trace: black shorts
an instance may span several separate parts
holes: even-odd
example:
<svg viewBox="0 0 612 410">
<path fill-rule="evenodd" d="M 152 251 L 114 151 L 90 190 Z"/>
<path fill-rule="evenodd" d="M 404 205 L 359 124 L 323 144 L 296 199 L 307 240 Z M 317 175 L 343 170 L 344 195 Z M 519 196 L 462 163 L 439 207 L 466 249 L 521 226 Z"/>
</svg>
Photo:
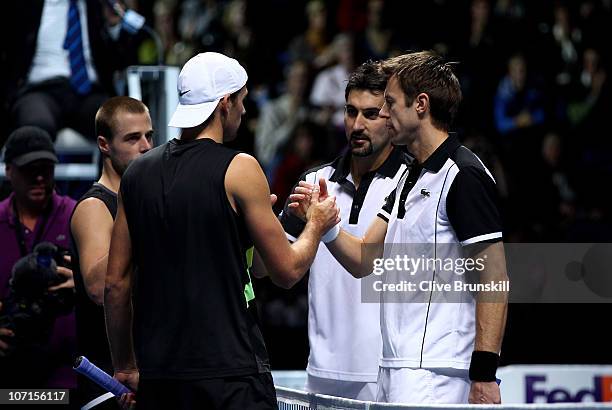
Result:
<svg viewBox="0 0 612 410">
<path fill-rule="evenodd" d="M 184 410 L 206 409 L 241 410 L 278 410 L 274 385 L 270 372 L 250 375 L 219 378 L 211 378 L 195 380 L 140 380 L 136 398 L 136 410 L 165 410 L 169 409 Z"/>
</svg>

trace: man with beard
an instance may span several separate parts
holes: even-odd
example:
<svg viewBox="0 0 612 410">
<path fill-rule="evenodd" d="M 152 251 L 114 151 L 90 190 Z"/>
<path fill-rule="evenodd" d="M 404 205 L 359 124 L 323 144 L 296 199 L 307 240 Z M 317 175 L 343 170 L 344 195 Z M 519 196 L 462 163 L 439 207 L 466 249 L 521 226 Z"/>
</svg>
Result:
<svg viewBox="0 0 612 410">
<path fill-rule="evenodd" d="M 24 126 L 16 130 L 9 136 L 4 157 L 6 164 L 6 174 L 14 192 L 0 204 L 0 242 L 2 246 L 0 261 L 0 301 L 4 301 L 4 306 L 0 305 L 0 317 L 11 311 L 15 314 L 15 305 L 10 306 L 7 299 L 10 295 L 9 281 L 16 261 L 31 257 L 35 246 L 45 241 L 65 250 L 69 248 L 69 217 L 75 205 L 75 200 L 55 193 L 54 168 L 58 160 L 50 135 L 40 127 Z M 0 386 L 26 388 L 73 388 L 75 382 L 70 367 L 74 350 L 74 318 L 72 314 L 60 316 L 46 309 L 39 312 L 44 317 L 51 316 L 48 330 L 37 329 L 43 334 L 34 336 L 23 320 L 0 327 Z M 66 280 L 59 285 L 49 288 L 48 295 L 71 294 L 73 285 L 72 272 L 67 266 L 59 266 L 56 273 Z M 71 311 L 71 300 L 63 305 L 62 312 Z M 30 320 L 37 320 L 35 314 L 30 316 Z"/>
<path fill-rule="evenodd" d="M 450 64 L 434 52 L 425 51 L 402 55 L 386 60 L 382 67 L 390 75 L 384 94 L 384 104 L 378 114 L 390 127 L 393 144 L 405 145 L 414 158 L 409 170 L 389 196 L 363 236 L 355 236 L 338 229 L 328 236 L 327 248 L 352 275 L 362 279 L 382 267 L 376 274 L 383 275 L 384 284 L 415 286 L 401 293 L 391 287 L 380 289 L 382 349 L 376 401 L 395 403 L 447 403 L 498 404 L 502 401 L 496 375 L 506 319 L 507 303 L 507 288 L 479 292 L 456 290 L 458 285 L 478 285 L 507 282 L 501 218 L 497 209 L 497 194 L 494 179 L 480 159 L 460 143 L 456 135 L 449 131 L 462 98 L 460 84 Z M 289 205 L 302 211 L 315 202 L 305 200 L 313 189 L 312 184 L 302 182 L 290 199 L 297 201 Z M 402 267 L 399 259 L 424 260 L 433 258 L 434 264 L 427 262 L 411 270 Z M 420 285 L 428 281 L 455 285 L 436 289 Z M 317 200 L 327 197 L 325 181 L 320 179 Z M 480 263 L 479 268 L 468 268 L 469 258 Z M 451 261 L 450 267 L 441 267 L 436 261 Z M 455 270 L 464 261 L 467 271 Z"/>
<path fill-rule="evenodd" d="M 375 400 L 379 359 L 381 355 L 380 316 L 379 304 L 373 303 L 361 303 L 361 282 L 349 275 L 322 243 L 310 269 L 309 286 L 309 337 L 310 347 L 307 388 L 309 392 L 363 400 Z M 330 163 L 307 171 L 301 179 L 316 186 L 320 177 L 329 181 L 328 192 L 335 196 L 341 213 L 341 227 L 355 235 L 362 236 L 387 196 L 395 187 L 406 168 L 409 157 L 391 144 L 391 138 L 384 119 L 379 117 L 379 112 L 384 102 L 384 92 L 388 76 L 384 72 L 380 63 L 369 61 L 360 66 L 350 75 L 345 91 L 345 108 L 344 117 L 345 131 L 349 144 L 347 152 Z M 289 240 L 295 241 L 304 227 L 299 210 L 294 212 L 286 207 L 280 218 Z"/>
<path fill-rule="evenodd" d="M 153 129 L 148 109 L 141 101 L 128 97 L 121 96 L 109 99 L 101 106 L 96 115 L 95 124 L 98 146 L 103 158 L 102 177 L 91 187 L 79 201 L 75 209 L 71 222 L 75 260 L 75 285 L 77 294 L 76 309 L 78 352 L 106 371 L 112 372 L 111 359 L 105 329 L 103 302 L 103 294 L 112 227 L 117 210 L 117 194 L 122 176 L 131 161 L 148 151 L 152 146 Z M 78 376 L 78 398 L 80 407 L 105 392 L 85 377 Z M 115 400 L 109 400 L 100 408 L 118 408 Z"/>
</svg>

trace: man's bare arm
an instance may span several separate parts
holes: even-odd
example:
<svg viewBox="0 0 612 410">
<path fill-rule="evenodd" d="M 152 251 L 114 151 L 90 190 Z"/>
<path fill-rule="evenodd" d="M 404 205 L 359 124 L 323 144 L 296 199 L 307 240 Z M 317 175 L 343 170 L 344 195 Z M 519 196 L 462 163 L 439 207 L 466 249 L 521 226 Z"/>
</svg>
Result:
<svg viewBox="0 0 612 410">
<path fill-rule="evenodd" d="M 499 353 L 501 349 L 501 345 L 505 329 L 507 312 L 507 292 L 495 292 L 494 294 L 490 293 L 482 293 L 478 296 L 476 311 L 476 329 L 475 350 Z M 485 268 L 480 277 L 480 283 L 488 283 L 508 280 L 505 256 L 504 251 L 503 242 L 499 241 L 486 247 L 475 255 L 475 258 L 484 258 L 485 262 Z"/>
<path fill-rule="evenodd" d="M 474 351 L 482 357 L 493 357 L 500 352 L 506 323 L 508 292 L 481 292 L 477 295 L 476 314 L 476 331 Z M 499 242 L 484 246 L 472 255 L 476 259 L 480 258 L 485 261 L 485 268 L 480 274 L 479 283 L 488 283 L 508 280 L 503 242 Z M 499 387 L 495 381 L 483 381 L 473 380 L 471 386 L 468 402 L 474 404 L 501 403 L 501 397 Z M 475 365 L 473 356 L 471 369 L 482 365 Z"/>
<path fill-rule="evenodd" d="M 79 254 L 80 268 L 86 290 L 89 297 L 93 302 L 99 305 L 103 305 L 105 280 L 111 236 L 113 225 L 113 219 L 103 202 L 96 198 L 89 198 L 78 204 L 71 221 L 71 230 Z"/>
<path fill-rule="evenodd" d="M 131 293 L 133 281 L 133 273 L 131 255 L 132 249 L 129 231 L 120 193 L 118 199 L 118 209 L 116 218 L 113 228 L 105 286 L 104 301 L 105 314 L 107 333 L 109 340 L 113 365 L 116 373 L 128 373 L 136 371 L 136 362 L 133 348 L 132 327 L 133 313 L 132 308 Z"/>
<path fill-rule="evenodd" d="M 238 212 L 244 215 L 247 226 L 258 252 L 266 267 L 272 281 L 282 287 L 288 288 L 300 280 L 313 262 L 321 236 L 330 228 L 339 221 L 338 216 L 339 211 L 335 204 L 335 199 L 331 197 L 322 202 L 318 202 L 318 191 L 316 195 L 316 202 L 311 208 L 307 217 L 308 221 L 304 230 L 296 242 L 289 245 L 281 225 L 271 209 L 269 187 L 261 168 L 253 157 L 245 154 L 239 154 L 234 158 L 227 170 L 225 181 L 226 191 L 231 204 Z"/>
<path fill-rule="evenodd" d="M 375 217 L 365 235 L 360 238 L 352 235 L 341 229 L 337 239 L 326 244 L 332 254 L 344 268 L 356 278 L 361 278 L 371 274 L 374 259 L 382 257 L 385 238 L 388 224 L 379 217 Z M 315 186 L 304 181 L 300 181 L 294 192 L 290 197 L 291 202 L 287 207 L 293 212 L 300 217 L 308 211 L 311 201 L 308 194 Z M 327 195 L 327 186 L 325 181 L 322 177 L 318 182 L 321 195 L 320 199 L 324 199 Z"/>
<path fill-rule="evenodd" d="M 356 278 L 362 278 L 369 275 L 372 271 L 374 259 L 383 257 L 383 247 L 387 229 L 387 222 L 378 217 L 375 217 L 365 235 L 361 238 L 356 237 L 342 230 L 335 240 L 326 244 L 332 254 L 344 268 Z"/>
</svg>

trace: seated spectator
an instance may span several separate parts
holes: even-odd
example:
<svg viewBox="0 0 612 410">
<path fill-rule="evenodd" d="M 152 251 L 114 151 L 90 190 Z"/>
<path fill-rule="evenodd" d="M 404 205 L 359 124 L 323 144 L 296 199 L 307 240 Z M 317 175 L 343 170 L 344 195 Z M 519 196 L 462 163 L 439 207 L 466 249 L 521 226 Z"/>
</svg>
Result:
<svg viewBox="0 0 612 410">
<path fill-rule="evenodd" d="M 175 16 L 177 13 L 177 6 L 175 0 L 159 0 L 154 3 L 153 8 L 154 28 L 161 42 L 161 57 L 159 54 L 158 46 L 153 38 L 148 38 L 143 40 L 138 50 L 138 64 L 153 64 L 164 63 L 171 66 L 181 66 L 190 58 L 195 54 L 195 44 L 194 37 L 196 21 L 191 20 L 187 20 L 186 25 L 180 24 L 181 28 L 189 34 L 182 37 L 178 33 L 175 21 Z M 191 7 L 195 5 L 196 1 L 184 2 L 182 6 L 192 12 Z M 197 14 L 193 19 L 198 20 Z M 189 14 L 185 12 L 182 14 Z"/>
<path fill-rule="evenodd" d="M 178 28 L 181 38 L 196 45 L 197 48 L 204 47 L 208 49 L 215 49 L 220 47 L 224 37 L 224 31 L 221 25 L 221 20 L 223 8 L 223 2 L 216 0 L 186 0 L 180 3 L 180 14 L 178 18 Z M 168 1 L 165 1 L 167 7 L 169 6 Z M 158 0 L 156 7 L 161 3 Z"/>
<path fill-rule="evenodd" d="M 369 0 L 367 3 L 367 23 L 363 35 L 361 46 L 363 49 L 363 54 L 368 58 L 376 60 L 387 58 L 389 50 L 391 38 L 391 30 L 385 25 L 385 21 L 383 17 L 384 9 L 385 4 L 383 0 Z"/>
<path fill-rule="evenodd" d="M 320 125 L 331 125 L 340 131 L 344 139 L 344 111 L 345 99 L 344 92 L 349 74 L 354 68 L 355 57 L 354 52 L 354 42 L 351 36 L 343 33 L 336 36 L 333 43 L 333 47 L 335 54 L 337 63 L 331 67 L 320 72 L 315 78 L 310 98 L 311 104 L 321 109 L 321 115 L 318 121 Z"/>
<path fill-rule="evenodd" d="M 573 86 L 567 112 L 568 118 L 571 124 L 575 127 L 580 127 L 590 121 L 592 125 L 596 128 L 588 131 L 595 131 L 603 118 L 606 100 L 601 96 L 606 97 L 604 93 L 607 75 L 605 70 L 601 63 L 600 55 L 598 51 L 592 48 L 588 48 L 584 51 L 583 58 L 583 62 L 579 77 Z M 600 114 L 600 118 L 595 118 L 596 114 Z"/>
<path fill-rule="evenodd" d="M 306 13 L 308 20 L 308 25 L 304 33 L 291 41 L 289 48 L 289 55 L 292 61 L 299 60 L 310 61 L 314 68 L 319 69 L 328 65 L 333 59 L 333 55 L 330 51 L 327 22 L 327 9 L 324 2 L 320 0 L 310 0 L 306 6 Z"/>
<path fill-rule="evenodd" d="M 496 128 L 502 135 L 506 135 L 516 131 L 538 125 L 543 123 L 545 118 L 541 95 L 537 89 L 532 86 L 528 82 L 526 61 L 522 55 L 517 54 L 511 57 L 508 62 L 508 70 L 507 74 L 501 81 L 498 87 L 495 97 L 494 107 Z"/>
<path fill-rule="evenodd" d="M 535 163 L 540 159 L 538 155 L 542 133 L 541 126 L 545 118 L 545 113 L 541 95 L 538 89 L 531 85 L 528 80 L 526 63 L 523 56 L 515 55 L 509 59 L 507 75 L 500 82 L 494 101 L 494 118 L 496 129 L 502 137 L 500 141 L 501 149 L 500 153 L 504 166 L 507 170 L 508 179 L 509 203 L 510 209 L 517 209 L 516 207 L 525 204 L 526 186 L 524 182 L 529 176 L 529 168 L 524 166 L 525 163 Z"/>
<path fill-rule="evenodd" d="M 308 85 L 308 64 L 302 61 L 296 61 L 288 69 L 285 92 L 275 100 L 269 102 L 263 106 L 262 111 L 255 134 L 255 152 L 257 158 L 268 175 L 278 151 L 287 142 L 299 123 L 307 119 L 309 114 L 306 98 Z"/>
<path fill-rule="evenodd" d="M 567 6 L 560 4 L 556 4 L 554 8 L 554 23 L 551 31 L 555 52 L 554 59 L 548 63 L 556 69 L 556 81 L 558 85 L 564 86 L 569 84 L 574 73 L 576 65 L 578 61 L 578 50 L 580 46 L 582 35 L 580 29 L 572 24 L 570 13 Z"/>
<path fill-rule="evenodd" d="M 7 45 L 7 60 L 12 64 L 7 69 L 7 81 L 10 85 L 4 102 L 9 104 L 11 121 L 14 128 L 30 124 L 44 129 L 55 139 L 57 131 L 65 127 L 70 127 L 92 140 L 94 139 L 93 120 L 99 105 L 113 93 L 113 72 L 135 62 L 135 37 L 121 28 L 120 19 L 105 2 L 80 0 L 56 0 L 34 1 L 28 0 L 24 2 L 8 2 L 9 11 L 3 13 L 20 24 L 13 25 L 14 31 Z"/>
<path fill-rule="evenodd" d="M 47 132 L 39 128 L 27 126 L 16 130 L 9 136 L 5 152 L 6 174 L 14 192 L 0 204 L 0 242 L 3 248 L 0 260 L 0 299 L 3 304 L 0 318 L 0 386 L 20 388 L 74 388 L 76 377 L 72 367 L 75 349 L 75 330 L 73 313 L 65 314 L 72 311 L 74 284 L 68 258 L 60 258 L 61 252 L 54 252 L 54 246 L 59 250 L 68 250 L 70 245 L 69 220 L 76 201 L 54 192 L 54 167 L 57 159 L 51 139 Z M 14 281 L 8 285 L 12 275 L 28 279 L 27 298 Z M 42 245 L 55 256 L 54 261 L 42 258 Z M 35 278 L 45 278 L 38 281 L 41 285 L 39 294 L 34 292 Z"/>
</svg>

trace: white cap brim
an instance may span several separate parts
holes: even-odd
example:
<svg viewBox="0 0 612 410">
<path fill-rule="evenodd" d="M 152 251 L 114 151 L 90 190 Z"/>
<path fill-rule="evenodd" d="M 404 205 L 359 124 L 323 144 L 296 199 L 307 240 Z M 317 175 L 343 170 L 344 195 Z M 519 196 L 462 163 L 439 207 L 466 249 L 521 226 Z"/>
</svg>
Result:
<svg viewBox="0 0 612 410">
<path fill-rule="evenodd" d="M 221 97 L 215 101 L 198 104 L 189 105 L 179 104 L 176 109 L 168 125 L 168 126 L 178 128 L 189 128 L 197 126 L 207 120 L 214 111 L 221 99 Z"/>
</svg>

